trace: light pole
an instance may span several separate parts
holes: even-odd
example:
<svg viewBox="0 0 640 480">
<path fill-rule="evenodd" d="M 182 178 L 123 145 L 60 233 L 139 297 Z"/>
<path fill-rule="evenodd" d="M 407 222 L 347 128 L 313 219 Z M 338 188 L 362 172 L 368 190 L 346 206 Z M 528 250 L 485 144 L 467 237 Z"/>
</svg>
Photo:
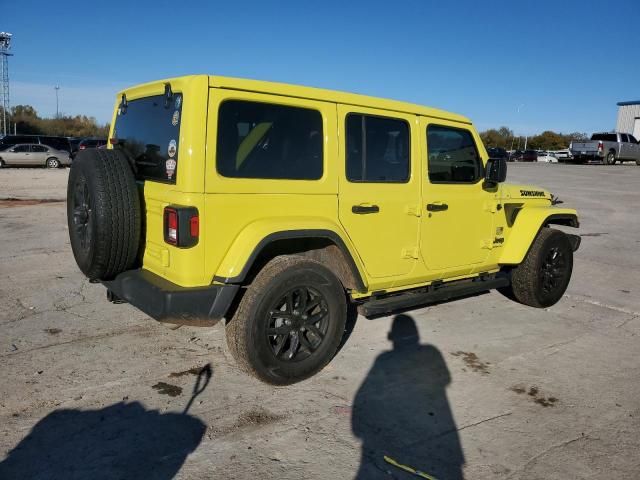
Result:
<svg viewBox="0 0 640 480">
<path fill-rule="evenodd" d="M 515 137 L 515 131 L 513 135 L 512 134 L 511 151 L 512 151 L 511 155 L 513 155 L 513 149 Z M 519 117 L 520 109 L 525 106 L 523 105 L 525 104 L 519 104 L 517 107 L 516 112 L 519 119 Z M 520 137 L 519 136 L 518 148 L 519 150 L 520 138 Z"/>
<path fill-rule="evenodd" d="M 57 84 L 54 88 L 56 93 L 56 119 L 59 118 L 59 106 L 58 91 L 60 90 L 60 86 L 58 85 Z"/>
</svg>

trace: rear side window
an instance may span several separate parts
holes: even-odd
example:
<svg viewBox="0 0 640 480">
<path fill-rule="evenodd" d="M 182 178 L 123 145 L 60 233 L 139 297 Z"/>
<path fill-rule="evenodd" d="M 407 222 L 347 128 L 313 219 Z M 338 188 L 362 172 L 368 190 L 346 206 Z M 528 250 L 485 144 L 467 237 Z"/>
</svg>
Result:
<svg viewBox="0 0 640 480">
<path fill-rule="evenodd" d="M 182 94 L 174 94 L 170 101 L 165 101 L 166 97 L 162 95 L 152 96 L 128 101 L 126 108 L 119 108 L 114 129 L 114 136 L 117 140 L 116 148 L 121 149 L 135 162 L 137 172 L 136 178 L 145 179 L 167 183 L 175 183 L 177 170 L 180 124 L 181 120 Z M 92 139 L 88 145 L 99 146 L 98 140 Z"/>
<path fill-rule="evenodd" d="M 617 142 L 617 136 L 614 132 L 614 134 L 596 134 L 592 135 L 591 140 L 604 141 Z"/>
<path fill-rule="evenodd" d="M 316 180 L 321 178 L 323 173 L 323 140 L 322 117 L 319 111 L 309 109 L 264 103 L 234 100 L 229 100 L 221 104 L 219 111 L 217 142 L 217 172 L 225 177 L 238 178 L 307 180 Z"/>
<path fill-rule="evenodd" d="M 355 114 L 348 114 L 346 121 L 346 174 L 348 181 L 357 182 L 403 183 L 408 181 L 410 173 L 409 138 L 409 126 L 406 121 L 392 118 Z"/>
<path fill-rule="evenodd" d="M 427 142 L 429 179 L 431 183 L 474 183 L 481 177 L 482 169 L 482 163 L 471 132 L 467 130 L 437 125 L 428 125 L 427 130 Z"/>
<path fill-rule="evenodd" d="M 46 146 L 42 145 L 33 145 L 32 144 L 31 149 L 33 152 L 47 152 L 48 150 L 48 148 Z"/>
</svg>

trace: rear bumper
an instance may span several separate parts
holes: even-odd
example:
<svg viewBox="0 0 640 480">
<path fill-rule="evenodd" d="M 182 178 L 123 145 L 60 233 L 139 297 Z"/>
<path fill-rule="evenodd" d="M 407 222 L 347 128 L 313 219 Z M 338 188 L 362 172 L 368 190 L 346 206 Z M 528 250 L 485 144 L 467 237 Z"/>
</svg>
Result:
<svg viewBox="0 0 640 480">
<path fill-rule="evenodd" d="M 214 325 L 225 316 L 239 289 L 239 285 L 214 285 L 203 287 L 182 287 L 144 269 L 126 271 L 120 274 L 113 280 L 102 282 L 106 288 L 120 299 L 128 302 L 156 320 L 162 322 L 186 325 L 205 326 Z"/>
</svg>

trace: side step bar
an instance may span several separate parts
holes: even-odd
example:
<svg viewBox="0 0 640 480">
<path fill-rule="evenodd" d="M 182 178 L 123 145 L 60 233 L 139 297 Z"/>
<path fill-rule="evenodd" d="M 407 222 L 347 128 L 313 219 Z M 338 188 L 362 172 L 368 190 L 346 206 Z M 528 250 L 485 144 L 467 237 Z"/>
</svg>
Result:
<svg viewBox="0 0 640 480">
<path fill-rule="evenodd" d="M 501 273 L 491 277 L 478 277 L 471 281 L 465 280 L 429 286 L 425 289 L 382 298 L 375 298 L 360 305 L 359 312 L 366 317 L 375 317 L 401 310 L 405 310 L 434 303 L 444 302 L 456 298 L 471 295 L 510 285 L 510 279 L 508 275 Z"/>
</svg>

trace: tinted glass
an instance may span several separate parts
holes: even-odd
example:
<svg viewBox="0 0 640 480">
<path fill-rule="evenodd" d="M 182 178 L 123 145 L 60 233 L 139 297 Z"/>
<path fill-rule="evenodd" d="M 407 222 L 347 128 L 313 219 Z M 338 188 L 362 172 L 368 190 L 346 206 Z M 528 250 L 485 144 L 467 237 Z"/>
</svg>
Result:
<svg viewBox="0 0 640 480">
<path fill-rule="evenodd" d="M 389 182 L 400 183 L 408 181 L 410 172 L 409 161 L 409 126 L 405 121 L 391 118 L 353 114 L 348 114 L 346 121 L 346 175 L 348 180 L 352 182 Z"/>
<path fill-rule="evenodd" d="M 32 145 L 31 147 L 31 151 L 36 152 L 47 152 L 48 150 L 48 148 L 46 146 L 42 145 Z"/>
<path fill-rule="evenodd" d="M 428 160 L 429 180 L 433 183 L 473 183 L 481 177 L 482 165 L 473 137 L 468 130 L 436 125 L 430 125 L 427 129 L 427 138 Z"/>
<path fill-rule="evenodd" d="M 29 152 L 30 150 L 30 149 L 29 145 L 19 145 L 14 148 L 15 153 L 16 152 Z"/>
<path fill-rule="evenodd" d="M 591 140 L 604 141 L 617 142 L 617 136 L 614 132 L 613 134 L 596 134 L 592 135 Z"/>
<path fill-rule="evenodd" d="M 38 136 L 22 135 L 8 135 L 3 137 L 1 141 L 2 143 L 7 144 L 16 145 L 14 144 L 29 143 L 38 142 Z"/>
<path fill-rule="evenodd" d="M 232 100 L 224 102 L 220 107 L 217 140 L 217 171 L 225 177 L 244 178 L 312 180 L 321 178 L 323 173 L 323 139 L 322 116 L 318 111 L 302 108 L 262 103 Z"/>
<path fill-rule="evenodd" d="M 55 149 L 62 150 L 70 151 L 70 146 L 68 138 L 58 137 L 50 137 L 42 136 L 40 138 L 40 142 L 45 145 L 47 145 Z"/>
<path fill-rule="evenodd" d="M 172 99 L 165 107 L 165 95 L 159 95 L 129 101 L 125 109 L 120 109 L 116 119 L 114 130 L 114 136 L 117 140 L 116 148 L 121 149 L 135 162 L 137 169 L 136 178 L 141 179 L 146 179 L 170 183 L 175 183 L 177 169 L 182 100 L 181 94 L 174 94 Z M 92 147 L 98 146 L 98 140 L 92 139 Z"/>
<path fill-rule="evenodd" d="M 629 137 L 629 141 L 633 143 L 638 143 L 638 141 L 633 135 L 629 134 L 628 137 Z"/>
</svg>

